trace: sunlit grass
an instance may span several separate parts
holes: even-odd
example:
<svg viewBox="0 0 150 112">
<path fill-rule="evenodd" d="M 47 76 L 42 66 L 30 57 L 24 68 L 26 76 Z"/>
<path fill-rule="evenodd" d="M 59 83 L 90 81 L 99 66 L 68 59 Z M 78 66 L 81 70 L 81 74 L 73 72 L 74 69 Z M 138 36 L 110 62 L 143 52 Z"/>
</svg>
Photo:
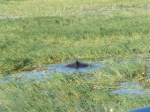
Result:
<svg viewBox="0 0 150 112">
<path fill-rule="evenodd" d="M 150 20 L 150 6 L 148 0 L 125 0 L 123 1 L 117 0 L 51 0 L 43 1 L 45 0 L 0 0 L 0 76 L 5 75 L 20 71 L 31 70 L 37 66 L 52 63 L 57 63 L 67 60 L 65 59 L 86 58 L 107 58 L 106 63 L 112 65 L 94 72 L 88 73 L 56 74 L 52 74 L 52 77 L 44 80 L 41 79 L 32 81 L 32 80 L 27 83 L 22 81 L 18 82 L 13 81 L 6 83 L 2 83 L 0 86 L 0 111 L 4 112 L 5 111 L 41 111 L 76 112 L 94 111 L 95 112 L 106 111 L 111 110 L 120 112 L 134 108 L 147 105 L 149 104 L 149 99 L 144 96 L 134 97 L 136 96 L 130 97 L 123 95 L 113 95 L 110 91 L 118 86 L 119 83 L 124 82 L 140 82 L 144 87 L 149 88 L 149 82 L 144 83 L 147 68 L 144 62 L 123 61 L 123 60 L 116 63 L 113 58 L 120 57 L 126 58 L 137 57 L 141 57 L 150 54 L 150 32 L 149 28 Z"/>
<path fill-rule="evenodd" d="M 26 17 L 30 16 L 34 17 L 43 16 L 61 16 L 73 14 L 81 14 L 85 12 L 86 13 L 100 13 L 112 11 L 119 10 L 119 7 L 123 7 L 120 5 L 124 5 L 128 7 L 127 8 L 131 9 L 129 12 L 132 13 L 136 11 L 143 10 L 142 13 L 145 13 L 145 10 L 148 14 L 149 13 L 149 9 L 146 9 L 147 6 L 149 6 L 149 4 L 148 0 L 141 0 L 143 1 L 137 0 L 128 1 L 112 0 L 114 1 L 106 0 L 76 0 L 78 1 L 70 0 L 49 0 L 45 1 L 41 0 L 21 0 L 15 1 L 17 0 L 11 0 L 7 1 L 5 0 L 1 0 L 0 3 L 1 3 L 0 6 L 1 7 L 0 14 L 6 16 L 21 16 Z M 133 10 L 131 8 L 133 7 L 131 6 L 137 6 L 137 8 L 133 8 Z"/>
<path fill-rule="evenodd" d="M 0 39 L 1 45 L 0 58 L 1 62 L 0 64 L 1 68 L 1 72 L 8 72 L 17 70 L 22 69 L 26 66 L 34 64 L 42 64 L 58 62 L 63 61 L 69 58 L 86 58 L 118 56 L 124 56 L 128 57 L 135 56 L 139 54 L 149 54 L 149 46 L 150 42 L 149 33 L 149 28 L 150 18 L 148 15 L 144 17 L 140 16 L 134 17 L 135 16 L 113 15 L 114 16 L 100 15 L 83 15 L 81 16 L 59 17 L 41 17 L 33 18 L 11 19 L 1 19 L 1 41 Z"/>
<path fill-rule="evenodd" d="M 115 89 L 119 83 L 123 81 L 131 80 L 137 76 L 130 75 L 139 68 L 140 68 L 144 65 L 140 65 L 137 63 L 126 62 L 118 63 L 118 65 L 113 64 L 114 63 L 112 60 L 113 67 L 103 68 L 96 72 L 84 73 L 62 74 L 52 74 L 50 78 L 46 79 L 34 80 L 29 80 L 27 84 L 27 82 L 18 82 L 12 81 L 7 83 L 1 84 L 0 88 L 1 88 L 0 96 L 1 100 L 1 111 L 22 111 L 20 110 L 27 111 L 38 111 L 42 110 L 47 111 L 51 110 L 52 111 L 65 111 L 69 112 L 71 111 L 75 112 L 80 111 L 96 111 L 100 112 L 101 111 L 113 109 L 113 111 L 122 111 L 150 104 L 149 103 L 149 99 L 144 96 L 135 97 L 134 95 L 129 96 L 121 95 L 114 95 L 110 93 L 110 89 Z"/>
</svg>

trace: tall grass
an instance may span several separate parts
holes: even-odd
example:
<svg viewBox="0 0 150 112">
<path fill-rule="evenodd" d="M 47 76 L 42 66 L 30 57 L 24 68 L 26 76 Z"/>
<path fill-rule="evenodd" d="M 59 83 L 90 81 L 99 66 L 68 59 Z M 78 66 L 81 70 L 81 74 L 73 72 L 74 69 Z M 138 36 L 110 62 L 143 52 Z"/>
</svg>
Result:
<svg viewBox="0 0 150 112">
<path fill-rule="evenodd" d="M 13 81 L 0 84 L 0 111 L 5 112 L 18 111 L 47 111 L 68 112 L 72 111 L 77 112 L 77 111 L 86 112 L 84 111 L 93 112 L 91 111 L 97 112 L 111 110 L 119 112 L 149 104 L 149 99 L 145 96 L 140 96 L 135 98 L 135 96 L 129 97 L 125 95 L 115 95 L 111 93 L 111 89 L 115 89 L 120 82 L 128 81 L 141 82 L 145 87 L 149 88 L 149 82 L 145 83 L 144 82 L 146 71 L 145 63 L 139 63 L 131 61 L 120 61 L 117 63 L 113 61 L 114 57 L 137 57 L 149 55 L 150 51 L 150 32 L 149 27 L 150 21 L 149 0 L 132 0 L 128 1 L 112 0 L 77 0 L 79 1 L 71 0 L 50 0 L 46 1 L 40 0 L 20 0 L 22 1 L 14 0 L 0 0 L 0 70 L 0 74 L 5 75 L 15 72 L 34 69 L 37 65 L 43 65 L 49 63 L 56 63 L 64 61 L 67 59 L 82 58 L 94 58 L 103 57 L 109 59 L 105 62 L 114 65 L 94 72 L 65 74 L 52 74 L 52 77 L 44 80 L 40 79 L 32 81 L 24 82 L 23 79 L 19 82 Z"/>
<path fill-rule="evenodd" d="M 33 64 L 41 64 L 58 62 L 66 60 L 68 58 L 85 58 L 117 56 L 129 56 L 127 57 L 135 56 L 139 54 L 149 54 L 149 46 L 150 42 L 149 33 L 149 26 L 150 20 L 149 22 L 150 16 L 129 16 L 131 17 L 120 15 L 114 15 L 113 16 L 103 15 L 83 15 L 79 16 L 59 17 L 58 16 L 54 17 L 39 17 L 33 18 L 11 19 L 0 19 L 1 33 L 0 58 L 1 62 L 0 64 L 1 68 L 0 72 L 4 73 L 17 70 L 22 69 L 26 66 L 29 66 Z"/>
<path fill-rule="evenodd" d="M 143 66 L 136 63 L 124 62 L 126 63 L 120 63 L 120 65 L 124 64 L 124 68 L 122 67 L 116 69 L 116 67 L 110 67 L 101 69 L 97 72 L 83 73 L 61 74 L 51 74 L 51 78 L 46 79 L 34 80 L 29 80 L 28 82 L 21 80 L 23 81 L 16 82 L 14 81 L 1 84 L 0 99 L 1 97 L 0 110 L 3 111 L 51 111 L 51 112 L 55 111 L 64 112 L 62 111 L 68 112 L 72 111 L 74 112 L 81 111 L 100 112 L 106 110 L 113 110 L 114 112 L 118 111 L 120 112 L 149 104 L 149 99 L 145 96 L 137 96 L 137 97 L 133 95 L 129 96 L 123 95 L 116 95 L 111 93 L 110 90 L 116 88 L 119 83 L 123 81 L 131 80 L 136 76 L 130 76 L 132 73 L 140 67 L 140 68 Z"/>
</svg>

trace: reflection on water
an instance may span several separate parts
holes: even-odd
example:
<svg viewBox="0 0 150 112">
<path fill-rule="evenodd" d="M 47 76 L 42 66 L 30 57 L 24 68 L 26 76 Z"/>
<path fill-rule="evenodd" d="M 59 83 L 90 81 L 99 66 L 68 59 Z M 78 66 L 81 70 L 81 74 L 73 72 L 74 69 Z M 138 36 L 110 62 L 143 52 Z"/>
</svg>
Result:
<svg viewBox="0 0 150 112">
<path fill-rule="evenodd" d="M 35 70 L 23 72 L 18 73 L 9 75 L 5 77 L 1 77 L 0 84 L 7 82 L 14 81 L 25 81 L 34 80 L 38 78 L 43 79 L 48 78 L 46 77 L 51 77 L 51 74 L 67 73 L 68 74 L 76 72 L 91 72 L 99 69 L 104 67 L 113 66 L 107 62 L 110 60 L 102 58 L 98 58 L 82 59 L 81 58 L 77 61 L 89 64 L 91 66 L 85 67 L 73 68 L 65 67 L 65 65 L 76 62 L 73 60 L 67 60 L 66 62 L 55 64 L 49 64 L 45 65 L 45 66 L 44 70 L 39 68 L 38 68 Z M 150 96 L 150 89 L 146 89 L 138 83 L 134 82 L 124 82 L 120 84 L 116 90 L 114 90 L 110 91 L 114 94 L 128 94 L 128 95 L 132 94 L 141 95 L 145 95 L 149 94 Z M 113 61 L 118 64 L 124 61 L 131 61 L 139 63 L 143 63 L 149 68 L 150 68 L 150 60 L 150 56 L 149 56 L 145 58 L 113 58 Z M 149 70 L 148 68 L 147 75 L 150 77 L 150 69 Z M 150 79 L 149 77 L 146 81 L 150 81 Z M 110 61 L 112 61 L 111 59 Z"/>
<path fill-rule="evenodd" d="M 67 60 L 66 62 L 57 64 L 47 64 L 44 69 L 45 70 L 43 70 L 39 68 L 35 70 L 23 72 L 18 73 L 9 75 L 5 77 L 1 77 L 0 83 L 7 82 L 13 80 L 21 80 L 19 79 L 26 80 L 41 78 L 40 79 L 46 78 L 52 76 L 49 74 L 58 73 L 67 73 L 82 72 L 91 72 L 95 70 L 100 68 L 105 67 L 104 65 L 99 62 L 91 62 L 87 63 L 91 66 L 86 67 L 74 68 L 65 67 L 65 65 L 67 65 L 69 63 L 75 62 L 71 60 Z"/>
<path fill-rule="evenodd" d="M 118 87 L 118 89 L 112 91 L 112 93 L 117 94 L 124 94 L 129 96 L 132 95 L 140 95 L 144 96 L 142 95 L 149 96 L 150 96 L 150 89 L 145 89 L 143 86 L 136 82 L 125 82 L 121 83 Z"/>
<path fill-rule="evenodd" d="M 148 96 L 150 96 L 150 89 L 147 89 L 143 87 L 143 86 L 136 82 L 122 82 L 117 88 L 117 89 L 110 91 L 114 94 L 123 94 L 128 96 L 132 95 L 137 96 L 135 95 L 140 95 L 145 96 L 143 95 Z M 139 63 L 143 63 L 147 66 L 148 70 L 147 71 L 147 75 L 150 77 L 150 55 L 149 55 L 145 57 L 135 58 L 115 58 L 115 60 L 118 64 L 119 63 L 122 61 L 133 61 Z M 150 81 L 150 79 L 149 77 L 146 81 Z"/>
</svg>

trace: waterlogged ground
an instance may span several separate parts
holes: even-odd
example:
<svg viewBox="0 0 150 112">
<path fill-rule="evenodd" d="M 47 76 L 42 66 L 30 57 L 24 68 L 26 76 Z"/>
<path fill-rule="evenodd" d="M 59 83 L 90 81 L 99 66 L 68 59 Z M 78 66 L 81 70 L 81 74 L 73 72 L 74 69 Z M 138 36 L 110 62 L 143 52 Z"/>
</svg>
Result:
<svg viewBox="0 0 150 112">
<path fill-rule="evenodd" d="M 122 112 L 122 111 L 149 105 L 150 97 L 150 45 L 149 29 L 150 19 L 150 1 L 148 0 L 137 1 L 103 0 L 94 0 L 90 1 L 86 0 L 23 0 L 0 0 L 0 72 L 0 112 L 14 111 L 18 112 L 23 111 L 48 111 L 69 112 L 73 110 L 76 112 L 80 111 L 83 112 L 101 112 L 105 111 Z M 77 69 L 64 67 L 66 65 L 75 61 L 73 57 L 78 58 L 79 62 L 87 63 L 91 66 L 84 68 L 79 68 Z M 104 58 L 97 58 L 99 57 L 106 57 Z M 95 57 L 92 60 L 91 57 Z"/>
<path fill-rule="evenodd" d="M 130 97 L 131 95 L 136 97 L 137 95 L 142 96 L 140 95 L 149 97 L 150 95 L 150 89 L 145 88 L 140 84 L 136 82 L 122 82 L 124 83 L 120 83 L 118 87 L 118 89 L 114 90 L 112 90 L 112 93 L 117 94 L 124 94 Z"/>
<path fill-rule="evenodd" d="M 54 64 L 48 64 L 44 66 L 40 67 L 38 67 L 35 69 L 31 71 L 19 72 L 20 73 L 10 74 L 5 77 L 7 81 L 15 78 L 17 79 L 18 78 L 23 78 L 23 80 L 27 79 L 31 80 L 29 79 L 45 78 L 48 78 L 52 76 L 50 75 L 55 73 L 57 74 L 62 73 L 66 74 L 81 72 L 92 72 L 96 70 L 96 69 L 100 69 L 101 68 L 106 67 L 106 64 L 104 65 L 102 60 L 104 60 L 104 58 L 97 58 L 99 59 L 94 59 L 96 61 L 93 61 L 93 59 L 90 60 L 92 61 L 90 61 L 86 59 L 79 59 L 82 61 L 84 60 L 88 65 L 89 63 L 89 67 L 82 67 L 75 69 L 77 68 L 72 68 L 66 67 L 64 66 L 70 63 L 72 63 L 75 61 L 73 60 L 68 60 L 65 62 Z"/>
<path fill-rule="evenodd" d="M 68 60 L 65 62 L 60 63 L 56 64 L 48 64 L 44 66 L 40 67 L 37 68 L 31 71 L 26 71 L 13 74 L 10 74 L 4 77 L 1 77 L 0 84 L 5 83 L 13 81 L 22 81 L 26 82 L 38 79 L 42 79 L 49 78 L 52 76 L 50 75 L 55 73 L 56 75 L 60 73 L 66 74 L 82 72 L 89 73 L 91 73 L 101 69 L 102 68 L 107 68 L 113 66 L 114 63 L 117 64 L 124 62 L 129 61 L 135 62 L 141 64 L 139 63 L 144 63 L 146 66 L 147 67 L 145 71 L 142 71 L 141 75 L 147 75 L 147 77 L 145 80 L 145 81 L 149 81 L 150 79 L 150 57 L 149 55 L 145 57 L 127 58 L 113 58 L 113 64 L 110 62 L 107 61 L 109 60 L 104 58 L 88 59 L 77 59 L 79 60 L 88 64 L 89 64 L 89 67 L 77 68 L 79 69 L 66 67 L 64 66 L 68 64 L 68 63 L 72 63 L 75 61 L 73 60 Z M 110 92 L 114 94 L 112 95 L 119 94 L 124 94 L 128 96 L 133 95 L 133 96 L 142 95 L 149 97 L 150 93 L 150 89 L 148 89 L 143 86 L 138 82 L 121 82 L 116 89 L 111 89 Z"/>
</svg>

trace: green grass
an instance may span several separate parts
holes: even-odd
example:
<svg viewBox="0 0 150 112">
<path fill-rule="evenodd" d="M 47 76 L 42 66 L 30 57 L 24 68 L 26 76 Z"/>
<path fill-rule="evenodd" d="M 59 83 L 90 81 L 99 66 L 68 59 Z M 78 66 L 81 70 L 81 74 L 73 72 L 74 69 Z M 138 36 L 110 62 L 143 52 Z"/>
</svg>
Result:
<svg viewBox="0 0 150 112">
<path fill-rule="evenodd" d="M 131 17 L 116 14 L 112 16 L 104 15 L 90 15 L 59 17 L 58 16 L 54 17 L 37 17 L 33 18 L 11 19 L 1 19 L 0 26 L 1 26 L 0 55 L 1 64 L 0 62 L 1 69 L 0 72 L 5 73 L 21 69 L 24 67 L 29 66 L 33 64 L 41 64 L 59 62 L 66 60 L 68 58 L 85 58 L 102 57 L 117 56 L 128 57 L 135 56 L 139 54 L 149 54 L 149 47 L 150 43 L 149 32 L 150 16 L 129 16 Z"/>
<path fill-rule="evenodd" d="M 102 57 L 108 59 L 106 63 L 112 63 L 113 67 L 103 68 L 96 72 L 92 73 L 60 74 L 53 74 L 53 77 L 49 79 L 32 81 L 28 83 L 11 81 L 13 82 L 0 85 L 0 111 L 47 111 L 52 110 L 50 111 L 67 112 L 74 110 L 74 112 L 81 111 L 81 112 L 90 111 L 99 112 L 108 109 L 112 109 L 115 111 L 122 111 L 146 105 L 148 105 L 149 99 L 145 97 L 137 97 L 136 99 L 131 97 L 111 95 L 110 92 L 110 88 L 116 88 L 120 82 L 129 81 L 141 82 L 144 86 L 149 88 L 149 84 L 145 84 L 139 79 L 146 79 L 141 74 L 145 68 L 145 63 L 135 63 L 131 61 L 124 61 L 120 63 L 116 63 L 111 60 L 115 57 L 143 57 L 150 54 L 150 30 L 149 26 L 150 22 L 150 6 L 148 0 L 133 0 L 129 1 L 125 0 L 124 1 L 116 0 L 77 0 L 79 1 L 71 0 L 53 0 L 47 1 L 37 0 L 39 1 L 31 0 L 6 0 L 8 1 L 0 0 L 0 68 L 0 72 L 1 76 L 20 71 L 31 70 L 37 66 L 52 63 L 57 63 L 67 60 L 65 59 L 86 58 L 97 58 Z M 20 18 L 9 18 L 10 16 L 15 16 Z M 8 17 L 8 18 L 1 18 L 2 17 Z"/>
<path fill-rule="evenodd" d="M 13 82 L 3 84 L 0 86 L 1 90 L 0 94 L 1 102 L 1 106 L 0 111 L 51 111 L 68 112 L 72 111 L 74 112 L 81 111 L 100 112 L 106 110 L 113 109 L 114 112 L 119 111 L 130 110 L 128 109 L 136 108 L 141 106 L 148 105 L 150 99 L 144 96 L 135 97 L 134 95 L 129 96 L 121 95 L 114 95 L 110 93 L 110 89 L 116 88 L 119 82 L 133 80 L 134 76 L 128 75 L 133 73 L 137 69 L 143 66 L 136 63 L 126 62 L 118 64 L 118 70 L 116 66 L 100 69 L 99 71 L 91 73 L 86 73 L 64 74 L 53 74 L 52 77 L 44 80 L 40 80 L 30 81 L 30 79 L 28 83 L 24 82 L 19 82 L 11 81 Z M 120 67 L 123 63 L 125 67 Z M 131 69 L 132 66 L 132 71 Z"/>
<path fill-rule="evenodd" d="M 86 73 L 64 74 L 53 74 L 51 78 L 45 80 L 41 80 L 29 81 L 28 83 L 24 82 L 17 82 L 13 81 L 9 83 L 3 84 L 0 87 L 2 91 L 0 92 L 1 104 L 1 111 L 50 111 L 48 110 L 55 111 L 69 111 L 67 112 L 74 111 L 74 112 L 81 111 L 95 111 L 99 112 L 103 110 L 109 109 L 113 109 L 114 112 L 118 111 L 122 111 L 142 106 L 149 104 L 149 99 L 147 97 L 141 96 L 135 98 L 134 95 L 129 97 L 122 95 L 112 95 L 109 90 L 116 88 L 119 82 L 126 81 L 132 81 L 132 80 L 136 81 L 136 76 L 132 76 L 133 72 L 139 68 L 144 66 L 137 63 L 133 63 L 129 62 L 123 62 L 112 67 L 104 68 L 96 72 L 90 73 Z"/>
</svg>

